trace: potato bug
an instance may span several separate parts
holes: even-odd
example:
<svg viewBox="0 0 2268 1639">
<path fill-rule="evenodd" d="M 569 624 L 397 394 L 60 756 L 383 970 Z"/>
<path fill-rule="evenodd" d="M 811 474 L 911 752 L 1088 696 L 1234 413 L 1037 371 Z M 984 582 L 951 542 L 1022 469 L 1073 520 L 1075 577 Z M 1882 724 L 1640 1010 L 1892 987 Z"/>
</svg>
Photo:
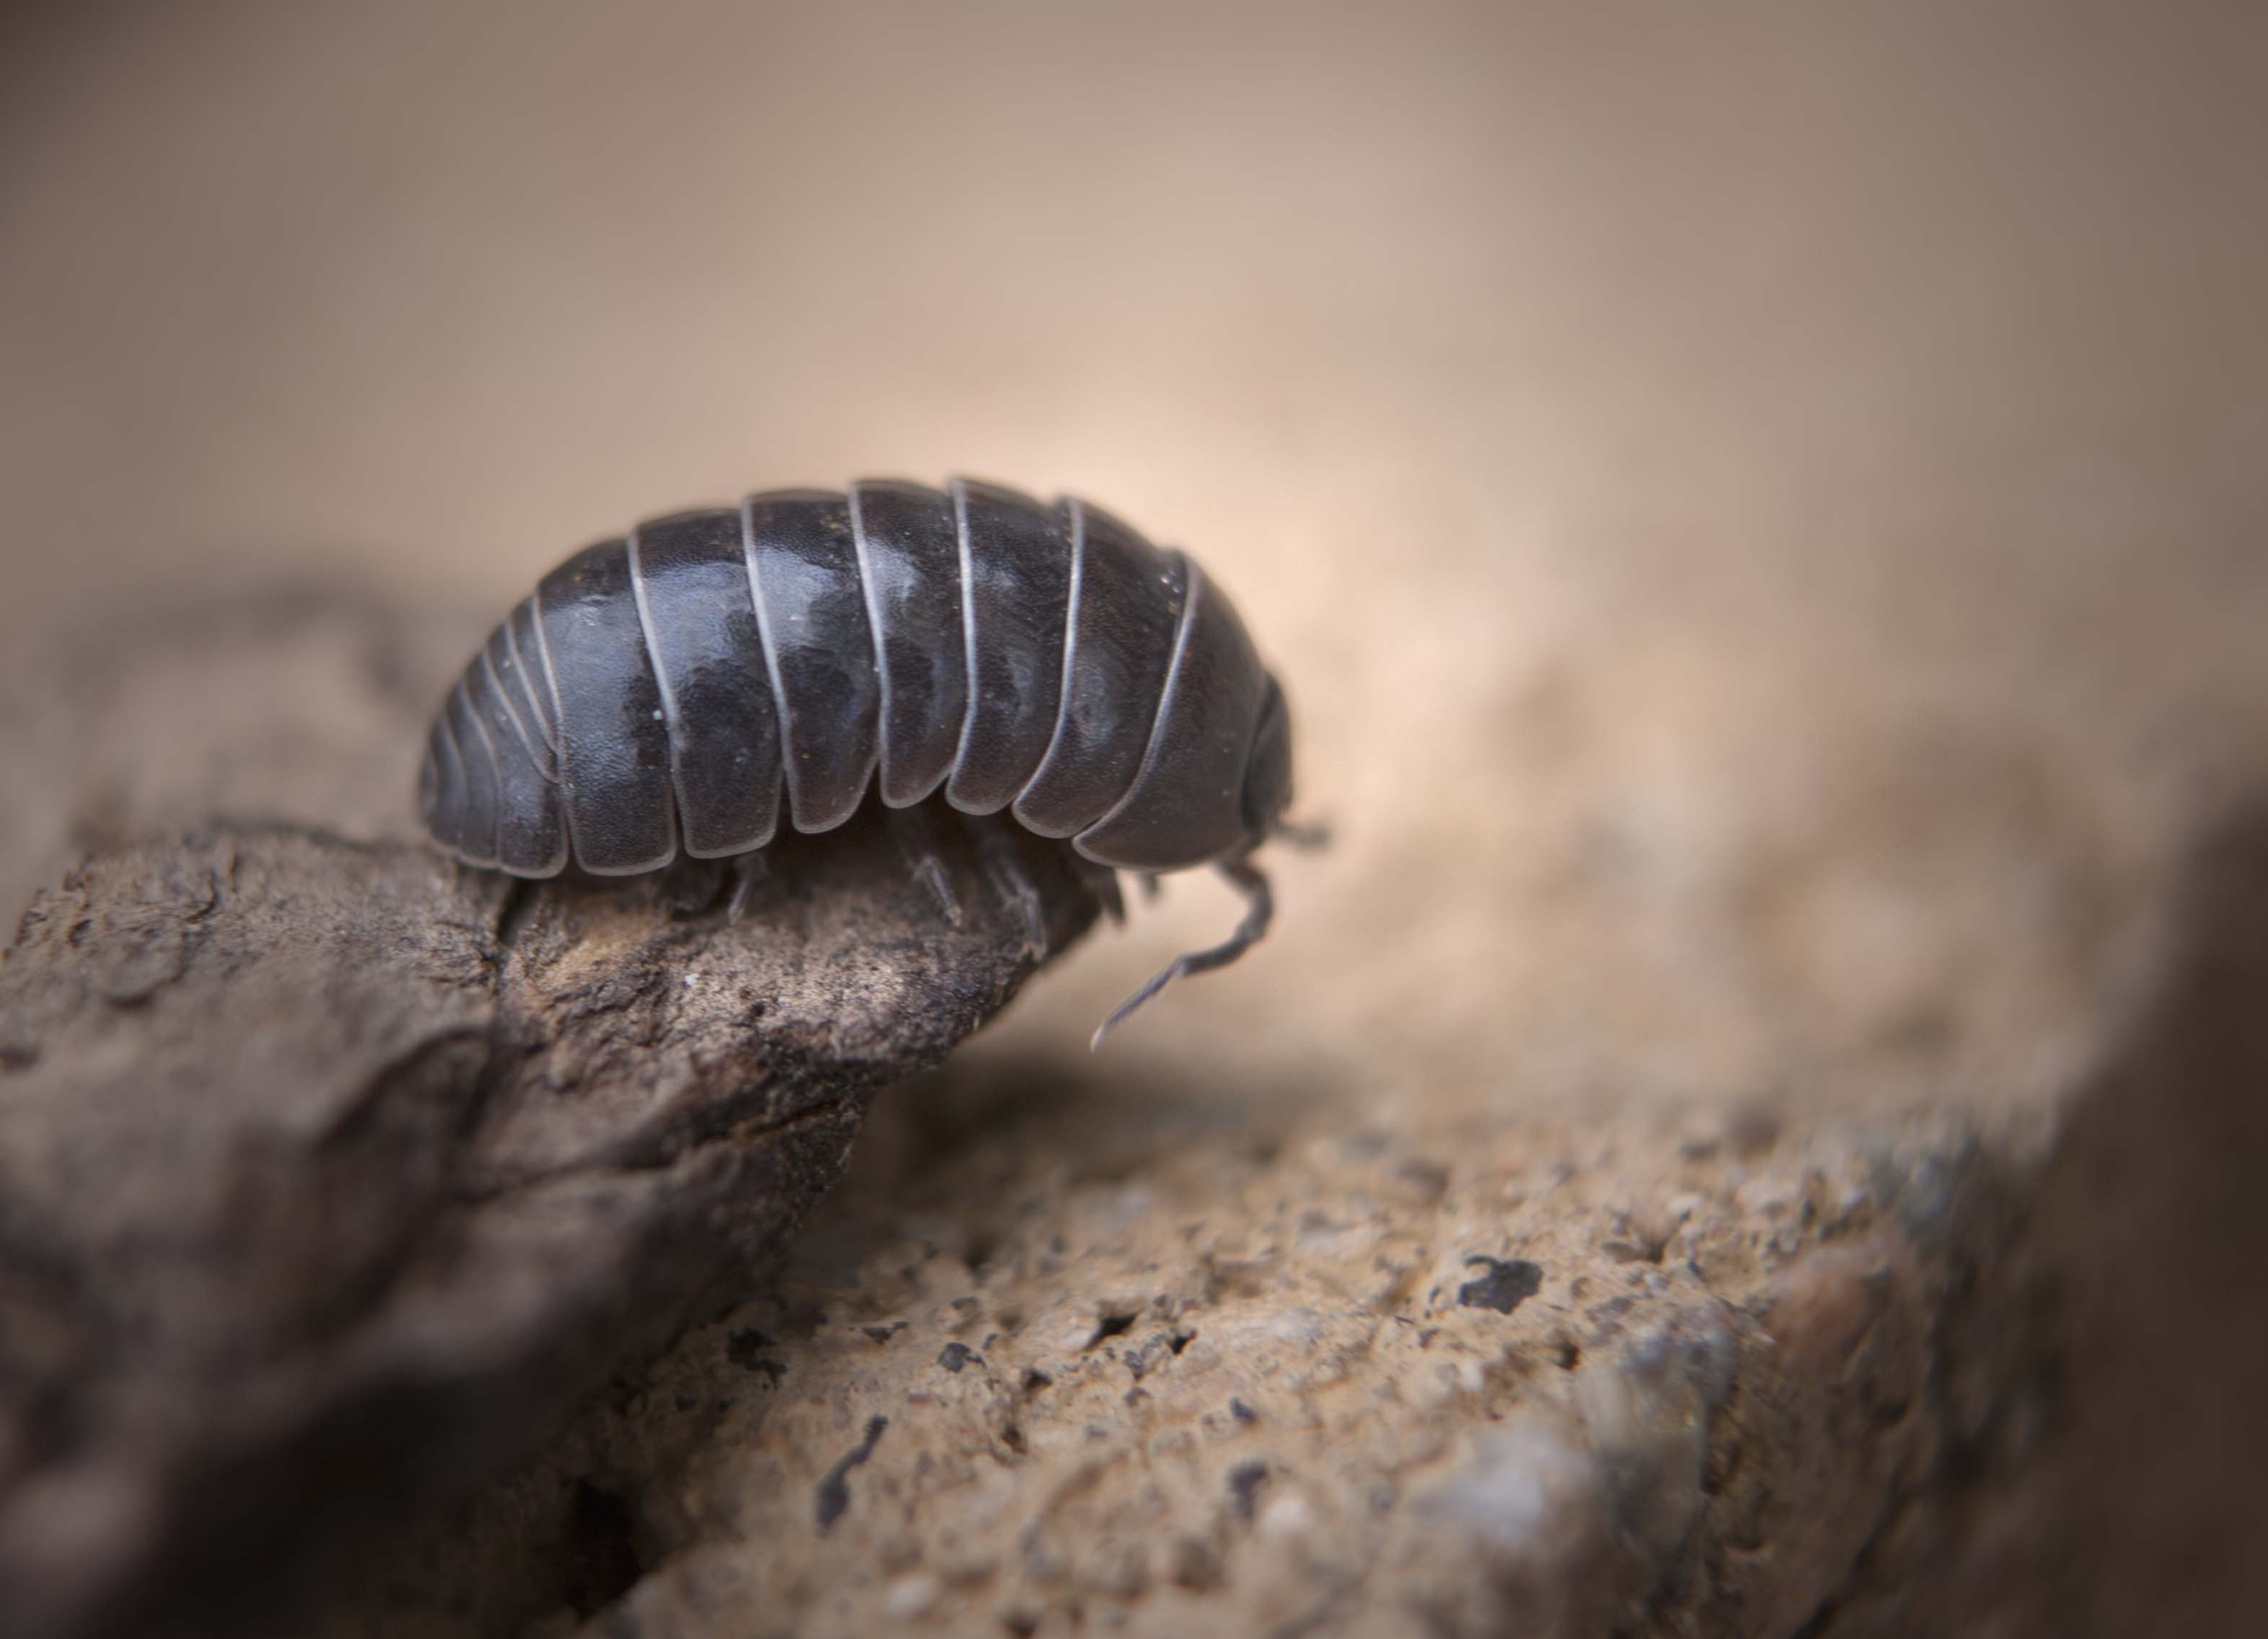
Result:
<svg viewBox="0 0 2268 1639">
<path fill-rule="evenodd" d="M 1273 911 L 1269 884 L 1250 857 L 1270 836 L 1299 837 L 1283 817 L 1292 794 L 1291 728 L 1283 690 L 1259 657 L 1233 604 L 1192 559 L 1156 547 L 1115 515 L 1073 498 L 1048 506 L 1012 488 L 955 478 L 942 491 L 900 480 L 858 480 L 843 491 L 779 490 L 649 520 L 562 562 L 500 623 L 454 683 L 430 732 L 419 781 L 420 812 L 433 839 L 466 865 L 543 878 L 573 867 L 602 877 L 656 871 L 684 854 L 752 860 L 775 837 L 783 808 L 797 831 L 827 831 L 849 819 L 873 785 L 887 809 L 909 811 L 936 797 L 965 816 L 1007 815 L 1030 832 L 1066 842 L 1116 903 L 1116 871 L 1158 874 L 1211 864 L 1245 897 L 1245 916 L 1223 944 L 1180 956 L 1105 1019 L 1095 1040 L 1174 978 L 1232 962 L 1264 934 Z M 943 873 L 909 831 L 909 863 L 957 920 Z"/>
</svg>

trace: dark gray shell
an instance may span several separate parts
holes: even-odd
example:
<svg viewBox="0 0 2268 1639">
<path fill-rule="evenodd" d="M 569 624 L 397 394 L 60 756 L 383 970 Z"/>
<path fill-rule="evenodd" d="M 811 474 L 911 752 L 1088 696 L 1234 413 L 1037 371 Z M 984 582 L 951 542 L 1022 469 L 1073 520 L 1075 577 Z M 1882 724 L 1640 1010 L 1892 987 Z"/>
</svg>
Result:
<svg viewBox="0 0 2268 1639">
<path fill-rule="evenodd" d="M 797 490 L 761 492 L 730 508 L 676 513 L 582 550 L 547 575 L 469 663 L 433 724 L 421 777 L 421 810 L 434 838 L 466 863 L 541 878 L 575 864 L 596 875 L 649 872 L 685 853 L 714 858 L 763 848 L 785 813 L 799 831 L 827 831 L 848 819 L 876 782 L 886 804 L 903 808 L 939 794 L 964 813 L 1009 811 L 1020 823 L 1107 866 L 1155 873 L 1237 856 L 1258 842 L 1288 796 L 1288 736 L 1278 692 L 1226 596 L 1180 552 L 1162 551 L 1108 513 L 1071 498 L 1049 506 L 1015 491 L 956 479 L 942 491 L 901 481 L 862 480 L 843 492 Z"/>
</svg>

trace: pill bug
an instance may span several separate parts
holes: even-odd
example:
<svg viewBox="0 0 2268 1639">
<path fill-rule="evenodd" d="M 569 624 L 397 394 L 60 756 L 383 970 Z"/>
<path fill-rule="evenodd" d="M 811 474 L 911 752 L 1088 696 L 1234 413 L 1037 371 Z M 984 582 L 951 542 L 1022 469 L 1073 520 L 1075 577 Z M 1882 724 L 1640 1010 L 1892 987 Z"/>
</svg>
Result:
<svg viewBox="0 0 2268 1639">
<path fill-rule="evenodd" d="M 683 853 L 752 861 L 775 838 L 783 808 L 796 831 L 821 832 L 844 823 L 874 785 L 894 818 L 936 798 L 968 816 L 1005 813 L 1029 832 L 1065 842 L 1116 902 L 1116 870 L 1154 875 L 1210 864 L 1244 897 L 1244 917 L 1226 941 L 1178 957 L 1106 1018 L 1094 1041 L 1174 978 L 1230 963 L 1265 934 L 1273 910 L 1269 883 L 1250 856 L 1270 837 L 1301 834 L 1283 817 L 1292 790 L 1289 712 L 1230 601 L 1189 557 L 1158 548 L 1110 513 L 1072 498 L 1049 506 L 1012 489 L 956 478 L 942 491 L 898 480 L 858 480 L 844 491 L 781 490 L 651 520 L 568 557 L 501 622 L 455 683 L 431 728 L 419 779 L 420 812 L 434 840 L 466 865 L 543 878 L 573 867 L 602 877 L 658 871 Z M 958 920 L 941 867 L 914 836 L 908 863 Z M 1000 865 L 1032 907 L 1038 901 L 1005 853 Z"/>
</svg>

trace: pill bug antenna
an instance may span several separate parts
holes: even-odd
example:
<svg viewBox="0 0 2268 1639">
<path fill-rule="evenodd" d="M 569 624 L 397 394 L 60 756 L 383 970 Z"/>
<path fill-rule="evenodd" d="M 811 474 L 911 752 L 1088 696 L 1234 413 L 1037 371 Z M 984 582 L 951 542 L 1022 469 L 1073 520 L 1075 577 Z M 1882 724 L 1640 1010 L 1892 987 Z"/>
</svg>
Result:
<svg viewBox="0 0 2268 1639">
<path fill-rule="evenodd" d="M 1181 955 L 1116 1007 L 1096 1030 L 1090 1044 L 1091 1050 L 1099 1049 L 1107 1034 L 1176 978 L 1216 969 L 1232 963 L 1266 934 L 1272 918 L 1272 895 L 1268 878 L 1247 860 L 1225 860 L 1215 866 L 1218 873 L 1244 897 L 1246 912 L 1231 936 L 1218 946 Z"/>
<path fill-rule="evenodd" d="M 1332 843 L 1332 831 L 1329 821 L 1321 820 L 1302 822 L 1282 818 L 1274 822 L 1270 830 L 1270 837 L 1298 851 L 1310 853 L 1326 850 Z"/>
</svg>

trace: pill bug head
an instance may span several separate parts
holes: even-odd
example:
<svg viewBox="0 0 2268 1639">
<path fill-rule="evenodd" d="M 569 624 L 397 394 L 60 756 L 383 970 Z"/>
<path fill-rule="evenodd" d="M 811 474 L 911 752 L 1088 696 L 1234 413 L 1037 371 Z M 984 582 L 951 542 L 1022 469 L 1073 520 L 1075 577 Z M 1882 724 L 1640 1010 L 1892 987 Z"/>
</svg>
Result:
<svg viewBox="0 0 2268 1639">
<path fill-rule="evenodd" d="M 1247 767 L 1241 798 L 1241 816 L 1254 846 L 1278 830 L 1293 797 L 1291 727 L 1288 706 L 1280 687 L 1270 674 Z"/>
<path fill-rule="evenodd" d="M 1269 673 L 1256 728 L 1245 761 L 1239 815 L 1245 835 L 1229 852 L 1214 859 L 1214 868 L 1245 898 L 1246 913 L 1228 939 L 1216 946 L 1182 954 L 1123 1000 L 1102 1022 L 1089 1044 L 1098 1048 L 1109 1032 L 1177 978 L 1216 969 L 1234 961 L 1266 935 L 1273 915 L 1273 899 L 1269 880 L 1250 857 L 1264 842 L 1276 838 L 1304 846 L 1322 845 L 1322 828 L 1292 823 L 1285 817 L 1294 795 L 1289 708 L 1278 682 Z"/>
</svg>

